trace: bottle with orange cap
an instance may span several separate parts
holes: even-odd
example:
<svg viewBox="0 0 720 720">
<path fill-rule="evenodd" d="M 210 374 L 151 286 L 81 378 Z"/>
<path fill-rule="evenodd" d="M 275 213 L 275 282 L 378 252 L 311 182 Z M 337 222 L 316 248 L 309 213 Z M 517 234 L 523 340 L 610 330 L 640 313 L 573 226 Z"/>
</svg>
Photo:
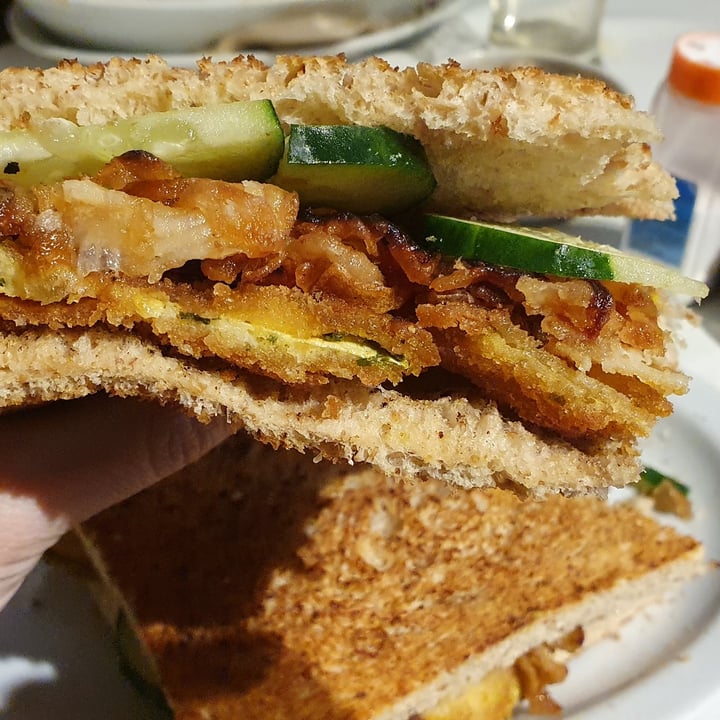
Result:
<svg viewBox="0 0 720 720">
<path fill-rule="evenodd" d="M 699 32 L 682 35 L 676 41 L 668 74 L 655 96 L 651 108 L 665 140 L 654 149 L 654 156 L 676 179 L 679 195 L 675 202 L 675 220 L 662 222 L 654 221 L 631 221 L 623 241 L 626 249 L 648 255 L 680 268 L 684 274 L 706 282 L 711 282 L 720 262 L 720 32 Z"/>
</svg>

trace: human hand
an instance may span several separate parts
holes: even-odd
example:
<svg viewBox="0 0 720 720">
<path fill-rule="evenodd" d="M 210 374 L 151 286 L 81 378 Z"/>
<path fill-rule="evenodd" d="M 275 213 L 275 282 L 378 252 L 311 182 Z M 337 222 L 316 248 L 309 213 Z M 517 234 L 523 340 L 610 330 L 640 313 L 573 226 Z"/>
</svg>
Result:
<svg viewBox="0 0 720 720">
<path fill-rule="evenodd" d="M 195 461 L 234 432 L 235 428 L 222 418 L 204 425 L 176 408 L 138 400 L 92 396 L 78 400 L 60 402 L 0 416 L 0 610 L 4 607 L 44 552 L 73 526 Z"/>
</svg>

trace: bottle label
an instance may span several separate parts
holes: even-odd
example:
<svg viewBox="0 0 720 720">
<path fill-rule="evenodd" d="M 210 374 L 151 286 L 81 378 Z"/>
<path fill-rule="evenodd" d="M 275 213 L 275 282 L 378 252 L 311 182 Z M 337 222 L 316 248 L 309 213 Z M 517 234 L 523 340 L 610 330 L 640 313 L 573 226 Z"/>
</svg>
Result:
<svg viewBox="0 0 720 720">
<path fill-rule="evenodd" d="M 630 223 L 626 240 L 626 246 L 630 249 L 677 267 L 682 266 L 690 234 L 690 228 L 697 197 L 697 188 L 696 184 L 681 178 L 675 178 L 679 194 L 674 203 L 676 219 L 672 221 L 634 220 Z"/>
</svg>

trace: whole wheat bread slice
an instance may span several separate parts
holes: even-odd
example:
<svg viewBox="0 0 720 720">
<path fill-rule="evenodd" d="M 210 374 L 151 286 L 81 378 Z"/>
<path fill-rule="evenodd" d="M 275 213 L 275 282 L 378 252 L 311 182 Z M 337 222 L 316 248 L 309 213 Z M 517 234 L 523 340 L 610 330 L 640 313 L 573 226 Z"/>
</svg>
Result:
<svg viewBox="0 0 720 720">
<path fill-rule="evenodd" d="M 453 490 L 444 483 L 399 483 L 368 468 L 329 466 L 287 451 L 275 452 L 237 437 L 179 475 L 91 521 L 83 530 L 106 583 L 105 608 L 114 622 L 128 617 L 143 641 L 178 720 L 201 718 L 261 720 L 402 720 L 419 717 L 442 700 L 463 695 L 495 668 L 504 668 L 536 646 L 555 642 L 581 625 L 588 645 L 704 569 L 701 545 L 626 505 L 611 506 L 595 498 L 550 498 L 542 502 L 522 502 L 506 491 Z"/>
<path fill-rule="evenodd" d="M 671 216 L 675 185 L 670 176 L 652 161 L 649 144 L 660 139 L 652 118 L 633 109 L 631 98 L 610 90 L 599 81 L 548 74 L 533 68 L 504 71 L 469 70 L 452 63 L 440 67 L 424 64 L 400 70 L 377 58 L 349 64 L 339 57 L 286 56 L 269 67 L 253 58 L 240 57 L 231 63 L 200 62 L 198 70 L 172 68 L 156 56 L 143 61 L 117 59 L 88 67 L 69 60 L 47 70 L 12 68 L 0 72 L 0 130 L 9 130 L 58 116 L 85 125 L 166 109 L 248 99 L 271 98 L 282 121 L 299 123 L 383 125 L 417 137 L 425 147 L 439 185 L 429 204 L 446 212 L 473 213 L 502 218 L 526 215 L 566 217 L 581 214 L 619 214 L 660 219 Z"/>
<path fill-rule="evenodd" d="M 287 386 L 228 367 L 216 369 L 164 352 L 149 341 L 118 331 L 98 329 L 54 331 L 36 328 L 0 336 L 0 406 L 5 408 L 78 397 L 102 390 L 120 396 L 139 396 L 162 402 L 176 402 L 201 418 L 222 415 L 272 446 L 286 446 L 328 459 L 371 463 L 388 475 L 440 479 L 465 487 L 484 486 L 511 487 L 521 494 L 602 492 L 607 488 L 637 481 L 640 467 L 636 448 L 624 442 L 607 440 L 592 447 L 579 448 L 551 436 L 545 436 L 501 416 L 494 404 L 461 396 L 414 398 L 395 390 L 371 389 L 349 381 L 336 381 L 320 386 Z"/>
</svg>

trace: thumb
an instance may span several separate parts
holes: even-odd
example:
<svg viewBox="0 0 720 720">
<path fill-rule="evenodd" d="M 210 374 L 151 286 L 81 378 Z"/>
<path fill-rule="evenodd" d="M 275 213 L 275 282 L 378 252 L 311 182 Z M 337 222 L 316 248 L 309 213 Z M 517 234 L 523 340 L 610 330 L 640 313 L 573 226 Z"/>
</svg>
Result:
<svg viewBox="0 0 720 720">
<path fill-rule="evenodd" d="M 195 461 L 231 434 L 236 429 L 223 419 L 204 425 L 176 408 L 137 400 L 92 396 L 81 400 L 67 401 L 0 417 L 0 587 L 0 609 L 6 603 L 46 549 L 71 527 Z"/>
</svg>

